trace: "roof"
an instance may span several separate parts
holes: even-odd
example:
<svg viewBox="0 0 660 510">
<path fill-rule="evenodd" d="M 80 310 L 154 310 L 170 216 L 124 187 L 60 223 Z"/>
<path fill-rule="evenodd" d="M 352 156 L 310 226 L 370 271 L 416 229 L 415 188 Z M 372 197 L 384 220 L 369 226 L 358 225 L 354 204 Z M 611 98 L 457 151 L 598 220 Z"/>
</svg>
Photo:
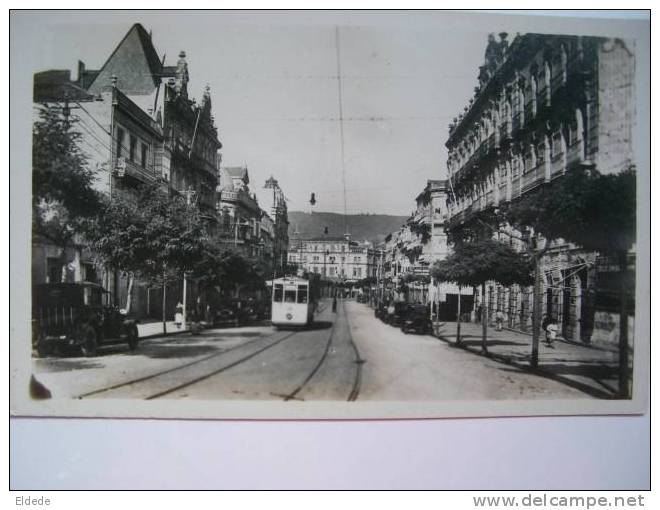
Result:
<svg viewBox="0 0 660 510">
<path fill-rule="evenodd" d="M 72 82 L 69 70 L 50 70 L 34 74 L 33 89 L 33 101 L 38 103 L 47 102 L 58 102 L 67 99 L 71 101 L 90 101 L 94 99 L 94 96 Z"/>
<path fill-rule="evenodd" d="M 129 30 L 108 58 L 88 88 L 90 92 L 95 94 L 111 86 L 111 79 L 113 75 L 117 76 L 118 87 L 127 93 L 151 93 L 155 87 L 159 84 L 163 66 L 152 42 L 151 37 L 141 24 L 136 23 Z"/>
<path fill-rule="evenodd" d="M 326 236 L 322 237 L 316 237 L 312 238 L 302 239 L 303 241 L 318 242 L 346 242 L 357 245 L 356 241 L 350 241 L 343 237 L 335 236 Z"/>
</svg>

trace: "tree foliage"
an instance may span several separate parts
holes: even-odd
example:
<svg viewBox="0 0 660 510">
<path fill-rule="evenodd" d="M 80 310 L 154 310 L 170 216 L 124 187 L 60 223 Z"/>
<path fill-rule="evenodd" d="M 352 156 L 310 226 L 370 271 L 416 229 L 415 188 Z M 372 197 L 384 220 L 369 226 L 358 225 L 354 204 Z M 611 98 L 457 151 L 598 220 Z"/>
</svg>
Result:
<svg viewBox="0 0 660 510">
<path fill-rule="evenodd" d="M 86 157 L 79 147 L 80 134 L 75 130 L 75 121 L 66 122 L 56 109 L 43 106 L 39 113 L 39 119 L 33 124 L 32 169 L 33 236 L 42 237 L 61 247 L 68 246 L 75 234 L 81 232 L 86 219 L 96 216 L 100 207 L 100 195 L 93 187 L 95 176 L 93 170 L 88 168 Z"/>
<path fill-rule="evenodd" d="M 532 284 L 533 262 L 528 255 L 517 252 L 507 244 L 491 239 L 485 239 L 477 241 L 460 243 L 456 246 L 454 252 L 444 260 L 438 261 L 432 267 L 431 274 L 436 280 L 456 283 L 461 286 L 478 286 L 489 280 L 495 281 L 503 285 L 509 285 L 513 284 L 528 285 Z"/>
<path fill-rule="evenodd" d="M 89 225 L 85 235 L 91 242 L 92 247 L 105 264 L 113 268 L 136 273 L 150 280 L 179 277 L 185 271 L 192 271 L 204 257 L 207 237 L 203 223 L 196 208 L 188 206 L 184 198 L 179 196 L 171 197 L 159 189 L 157 183 L 140 187 L 135 194 L 128 193 L 116 194 L 105 199 L 102 210 L 97 221 Z"/>
<path fill-rule="evenodd" d="M 589 250 L 611 252 L 624 251 L 630 248 L 636 237 L 636 175 L 634 166 L 618 174 L 603 175 L 595 170 L 584 168 L 572 168 L 562 177 L 509 205 L 505 213 L 510 223 L 521 231 L 527 228 L 531 228 L 548 240 L 563 239 Z"/>
</svg>

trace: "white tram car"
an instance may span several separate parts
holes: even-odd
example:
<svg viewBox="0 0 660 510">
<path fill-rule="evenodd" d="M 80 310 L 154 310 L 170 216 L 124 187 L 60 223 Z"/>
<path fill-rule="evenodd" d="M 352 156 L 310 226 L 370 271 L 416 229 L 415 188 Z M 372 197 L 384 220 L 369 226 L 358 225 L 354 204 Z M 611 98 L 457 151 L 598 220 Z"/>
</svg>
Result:
<svg viewBox="0 0 660 510">
<path fill-rule="evenodd" d="M 272 306 L 271 317 L 272 325 L 281 327 L 290 326 L 303 326 L 311 324 L 313 321 L 317 303 L 317 294 L 315 290 L 314 283 L 310 280 L 298 277 L 284 277 L 273 280 L 272 298 Z"/>
</svg>

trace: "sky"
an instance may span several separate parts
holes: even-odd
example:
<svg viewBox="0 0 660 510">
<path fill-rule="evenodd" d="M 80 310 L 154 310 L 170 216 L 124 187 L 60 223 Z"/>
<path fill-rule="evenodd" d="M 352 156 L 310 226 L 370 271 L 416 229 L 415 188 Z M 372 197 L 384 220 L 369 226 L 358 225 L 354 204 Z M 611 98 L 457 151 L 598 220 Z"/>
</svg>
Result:
<svg viewBox="0 0 660 510">
<path fill-rule="evenodd" d="M 206 85 L 210 85 L 213 111 L 222 146 L 223 166 L 247 165 L 252 188 L 260 188 L 270 175 L 276 176 L 287 198 L 289 210 L 313 210 L 308 201 L 312 192 L 317 196 L 314 211 L 344 212 L 336 35 L 338 27 L 344 139 L 344 159 L 347 213 L 409 214 L 428 179 L 445 179 L 448 124 L 463 108 L 473 93 L 478 68 L 483 62 L 487 31 L 455 26 L 440 19 L 433 20 L 395 16 L 336 19 L 321 16 L 263 15 L 242 16 L 226 13 L 88 12 L 84 13 L 36 13 L 23 17 L 17 25 L 30 32 L 39 51 L 32 56 L 34 71 L 70 68 L 75 79 L 78 59 L 84 61 L 88 69 L 99 69 L 132 24 L 139 21 L 151 34 L 158 54 L 166 53 L 166 65 L 175 65 L 180 50 L 186 51 L 190 77 L 189 94 L 199 100 Z"/>
</svg>

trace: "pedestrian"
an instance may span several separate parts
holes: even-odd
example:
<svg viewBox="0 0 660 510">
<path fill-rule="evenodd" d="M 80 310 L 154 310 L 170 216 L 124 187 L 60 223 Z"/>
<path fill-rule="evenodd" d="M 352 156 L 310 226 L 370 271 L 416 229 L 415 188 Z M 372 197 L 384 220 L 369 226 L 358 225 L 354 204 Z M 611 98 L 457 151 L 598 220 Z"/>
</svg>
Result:
<svg viewBox="0 0 660 510">
<path fill-rule="evenodd" d="M 337 299 L 336 294 L 333 298 L 332 305 L 332 312 L 335 313 L 337 312 Z"/>
<path fill-rule="evenodd" d="M 393 321 L 395 311 L 394 300 L 391 300 L 389 304 L 387 310 L 387 318 L 388 318 L 387 322 L 390 323 Z"/>
<path fill-rule="evenodd" d="M 181 328 L 183 321 L 183 307 L 182 303 L 179 302 L 176 307 L 175 316 L 174 321 L 177 328 Z"/>
<path fill-rule="evenodd" d="M 496 329 L 496 331 L 502 331 L 504 319 L 504 315 L 502 311 L 498 310 L 495 315 Z"/>
<path fill-rule="evenodd" d="M 475 320 L 476 318 L 476 323 L 481 323 L 482 318 L 482 314 L 483 310 L 482 305 L 479 305 L 477 309 L 476 315 Z"/>
<path fill-rule="evenodd" d="M 547 324 L 545 328 L 546 334 L 546 342 L 548 346 L 554 348 L 553 343 L 556 338 L 558 330 L 558 326 L 556 322 L 553 317 L 550 317 Z"/>
</svg>

